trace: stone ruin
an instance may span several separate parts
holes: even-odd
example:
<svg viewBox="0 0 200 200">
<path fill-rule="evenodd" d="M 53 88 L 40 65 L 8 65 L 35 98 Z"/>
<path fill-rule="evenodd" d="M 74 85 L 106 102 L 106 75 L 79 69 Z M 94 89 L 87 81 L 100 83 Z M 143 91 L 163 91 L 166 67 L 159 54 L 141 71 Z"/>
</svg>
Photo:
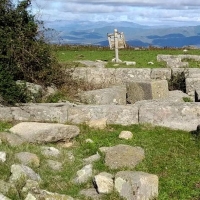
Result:
<svg viewBox="0 0 200 200">
<path fill-rule="evenodd" d="M 200 110 L 199 103 L 200 99 L 199 95 L 200 89 L 200 68 L 184 68 L 180 67 L 156 68 L 104 68 L 101 61 L 94 62 L 92 61 L 84 61 L 85 64 L 89 63 L 89 67 L 82 67 L 71 69 L 67 69 L 65 73 L 71 73 L 73 80 L 82 80 L 88 84 L 97 85 L 101 85 L 102 89 L 82 92 L 79 92 L 79 102 L 73 103 L 68 102 L 53 104 L 39 103 L 41 104 L 25 104 L 18 107 L 0 107 L 0 120 L 9 121 L 15 120 L 18 121 L 54 122 L 79 124 L 80 123 L 91 123 L 89 121 L 105 119 L 107 124 L 117 124 L 128 125 L 142 123 L 148 123 L 156 125 L 164 126 L 175 129 L 180 129 L 190 131 L 196 130 L 196 128 L 200 123 Z M 183 76 L 185 85 L 185 93 L 181 91 L 169 91 L 168 83 L 172 78 L 177 76 L 177 74 Z M 182 60 L 186 55 L 173 56 L 167 55 L 158 55 L 157 59 L 166 61 L 177 59 Z M 192 58 L 198 60 L 200 56 L 193 56 L 187 55 L 187 58 Z M 185 102 L 184 99 L 194 101 L 192 102 Z M 101 63 L 101 67 L 99 67 L 99 62 Z"/>
<path fill-rule="evenodd" d="M 92 127 L 99 128 L 103 128 L 108 124 L 117 124 L 128 125 L 142 123 L 146 123 L 190 131 L 195 130 L 200 123 L 200 107 L 198 102 L 200 101 L 200 69 L 183 68 L 182 58 L 170 56 L 163 56 L 159 55 L 158 59 L 166 61 L 169 68 L 159 68 L 155 69 L 145 68 L 126 68 L 108 69 L 104 68 L 102 62 L 100 65 L 96 62 L 89 61 L 90 66 L 85 68 L 75 68 L 70 72 L 74 80 L 82 79 L 88 84 L 101 85 L 103 89 L 83 92 L 79 93 L 80 101 L 75 104 L 70 102 L 56 103 L 24 104 L 17 107 L 0 107 L 0 121 L 15 121 L 22 122 L 8 130 L 12 133 L 0 133 L 0 140 L 8 142 L 12 146 L 16 146 L 28 142 L 40 144 L 44 142 L 52 142 L 71 139 L 80 133 L 79 129 L 75 124 L 86 123 Z M 158 196 L 158 176 L 142 172 L 130 171 L 118 171 L 115 176 L 106 172 L 102 172 L 93 178 L 97 191 L 93 188 L 80 191 L 85 196 L 100 199 L 102 194 L 107 194 L 113 191 L 113 187 L 123 197 L 128 200 L 141 199 L 151 199 Z M 41 181 L 40 176 L 33 171 L 27 165 L 33 161 L 39 166 L 39 159 L 37 155 L 26 152 L 20 152 L 15 156 L 21 161 L 21 165 L 11 165 L 11 174 L 9 182 L 0 181 L 0 186 L 2 185 L 0 193 L 0 198 L 8 199 L 2 191 L 6 193 L 4 189 L 11 187 L 13 183 L 17 182 L 23 174 L 26 178 L 26 184 L 23 190 L 30 191 L 33 184 L 37 191 L 35 194 L 29 192 L 25 199 L 50 198 L 74 199 L 70 196 L 53 193 L 40 189 L 37 182 Z M 133 147 L 126 145 L 118 145 L 113 147 L 101 147 L 100 152 L 105 152 L 105 164 L 112 169 L 127 167 L 132 168 L 144 159 L 144 150 L 140 147 Z M 77 177 L 73 180 L 74 184 L 85 183 L 91 177 L 92 171 L 92 162 L 101 158 L 98 153 L 84 160 L 86 165 L 77 172 Z M 183 74 L 185 83 L 185 93 L 177 90 L 169 92 L 168 81 L 178 74 Z M 43 154 L 49 154 L 57 156 L 61 153 L 56 149 L 52 147 L 42 147 Z M 61 163 L 52 160 L 48 160 L 49 167 L 56 171 L 63 167 Z M 6 152 L 0 152 L 0 162 L 6 162 Z M 126 139 L 133 136 L 128 133 L 123 133 L 118 137 Z M 184 102 L 183 98 L 190 98 L 194 102 Z M 63 125 L 67 123 L 75 125 Z M 176 64 L 172 65 L 175 59 Z"/>
</svg>

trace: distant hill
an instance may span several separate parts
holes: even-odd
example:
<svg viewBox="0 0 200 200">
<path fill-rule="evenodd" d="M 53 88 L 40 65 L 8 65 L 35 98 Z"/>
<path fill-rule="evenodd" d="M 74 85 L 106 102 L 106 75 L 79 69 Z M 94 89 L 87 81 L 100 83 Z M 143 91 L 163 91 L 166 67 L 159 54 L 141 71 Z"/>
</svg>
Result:
<svg viewBox="0 0 200 200">
<path fill-rule="evenodd" d="M 124 33 L 127 44 L 131 46 L 146 47 L 150 45 L 164 47 L 166 46 L 171 47 L 181 47 L 191 45 L 195 46 L 200 47 L 200 26 L 178 27 L 159 27 L 145 26 L 130 22 L 118 22 L 112 23 L 100 21 L 101 22 L 77 21 L 65 21 L 61 21 L 45 22 L 46 27 L 54 29 L 57 33 L 55 37 L 49 40 L 55 43 L 80 44 L 88 44 L 104 46 L 108 46 L 107 33 L 113 33 L 115 27 L 120 32 Z"/>
</svg>

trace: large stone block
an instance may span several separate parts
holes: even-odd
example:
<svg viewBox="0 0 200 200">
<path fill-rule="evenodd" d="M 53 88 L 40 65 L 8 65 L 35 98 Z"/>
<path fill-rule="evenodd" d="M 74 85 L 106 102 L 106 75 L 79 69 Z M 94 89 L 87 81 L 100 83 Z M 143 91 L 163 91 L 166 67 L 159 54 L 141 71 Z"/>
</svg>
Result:
<svg viewBox="0 0 200 200">
<path fill-rule="evenodd" d="M 10 129 L 10 133 L 11 132 L 20 136 L 26 140 L 26 141 L 34 143 L 44 143 L 49 142 L 66 141 L 77 136 L 77 134 L 78 136 L 80 131 L 78 127 L 73 125 L 67 125 L 52 123 L 46 123 L 28 122 L 21 122 Z"/>
<path fill-rule="evenodd" d="M 151 174 L 150 174 L 143 172 L 123 171 L 121 171 L 117 173 L 115 177 L 115 189 L 119 192 L 120 196 L 121 196 L 127 200 L 148 200 L 153 199 L 158 197 L 158 176 Z"/>
<path fill-rule="evenodd" d="M 60 103 L 52 104 L 46 103 L 48 104 L 26 104 L 22 106 L 12 108 L 12 112 L 13 120 L 20 121 L 34 121 L 41 122 L 39 121 L 47 122 L 51 122 L 66 123 L 67 121 L 67 113 L 68 107 L 73 106 L 70 104 L 66 104 Z"/>
<path fill-rule="evenodd" d="M 187 68 L 188 74 L 187 78 L 196 78 L 200 77 L 200 68 L 189 68 L 188 70 Z"/>
<path fill-rule="evenodd" d="M 200 124 L 200 107 L 198 103 L 192 102 L 193 103 L 185 102 L 183 103 L 179 102 L 173 103 L 175 102 L 157 102 L 153 101 L 155 102 L 146 102 L 140 106 L 139 111 L 139 123 L 149 123 L 155 125 L 163 126 L 168 127 L 174 129 L 178 129 L 182 130 L 191 131 L 196 130 L 197 125 Z"/>
<path fill-rule="evenodd" d="M 141 147 L 135 147 L 128 145 L 121 144 L 111 147 L 109 147 L 105 153 L 105 163 L 109 168 L 114 169 L 118 169 L 122 168 L 127 167 L 130 169 L 133 169 L 137 165 L 145 158 L 144 151 Z"/>
<path fill-rule="evenodd" d="M 10 107 L 0 107 L 0 121 L 12 121 L 13 119 L 12 111 Z"/>
<path fill-rule="evenodd" d="M 149 68 L 117 68 L 116 71 L 115 76 L 116 74 L 116 83 L 121 84 L 126 84 L 126 82 L 137 80 L 150 80 L 151 78 L 150 79 L 151 69 Z"/>
<path fill-rule="evenodd" d="M 82 92 L 79 96 L 80 96 L 81 102 L 88 104 L 103 105 L 111 104 L 118 105 L 125 105 L 126 103 L 126 87 L 124 86 L 112 86 L 114 87 L 102 89 L 89 91 Z"/>
<path fill-rule="evenodd" d="M 134 103 L 141 100 L 160 99 L 168 97 L 168 82 L 165 80 L 153 80 L 151 81 L 139 81 L 129 82 L 125 85 L 127 85 L 127 101 L 130 103 Z"/>
<path fill-rule="evenodd" d="M 167 80 L 171 79 L 171 69 L 167 68 L 153 68 L 151 72 L 151 79 L 154 79 Z"/>
<path fill-rule="evenodd" d="M 198 78 L 186 78 L 186 93 L 189 95 L 194 97 L 195 93 L 196 88 L 197 89 L 200 89 L 200 77 Z"/>
<path fill-rule="evenodd" d="M 70 107 L 68 110 L 68 122 L 77 124 L 81 123 L 85 123 L 90 121 L 93 120 L 101 119 L 105 119 L 107 120 L 107 124 L 117 124 L 126 125 L 137 124 L 138 122 L 138 107 L 133 105 L 77 105 L 79 106 Z"/>
<path fill-rule="evenodd" d="M 105 87 L 116 84 L 115 69 L 113 68 L 87 68 L 86 71 L 87 69 L 87 74 L 86 81 L 89 83 L 96 85 L 104 86 Z"/>
</svg>

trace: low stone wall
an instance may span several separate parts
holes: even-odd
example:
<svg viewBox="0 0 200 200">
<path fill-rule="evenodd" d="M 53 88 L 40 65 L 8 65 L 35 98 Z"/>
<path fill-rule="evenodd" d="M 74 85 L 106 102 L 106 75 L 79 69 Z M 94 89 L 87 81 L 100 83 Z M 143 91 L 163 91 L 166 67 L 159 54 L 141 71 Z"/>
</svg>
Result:
<svg viewBox="0 0 200 200">
<path fill-rule="evenodd" d="M 139 123 L 148 123 L 161 126 L 168 127 L 174 129 L 179 129 L 189 131 L 196 130 L 198 124 L 200 124 L 200 107 L 199 103 L 185 103 L 175 102 L 177 103 L 171 102 L 148 102 L 146 103 L 141 105 L 139 109 Z"/>
<path fill-rule="evenodd" d="M 86 123 L 92 120 L 106 119 L 107 124 L 115 124 L 128 125 L 142 123 L 149 123 L 155 125 L 163 126 L 175 129 L 178 129 L 190 131 L 195 130 L 200 123 L 200 108 L 199 103 L 189 103 L 158 101 L 143 101 L 130 105 L 85 105 L 61 104 L 51 104 L 53 105 L 45 104 L 40 105 L 36 104 L 26 105 L 18 107 L 0 107 L 0 120 L 9 121 L 27 121 L 48 122 L 71 123 L 75 124 Z"/>
<path fill-rule="evenodd" d="M 87 67 L 85 68 L 79 68 L 71 69 L 71 74 L 73 79 L 78 80 L 82 80 L 89 84 L 97 85 L 103 87 L 101 88 L 108 87 L 115 85 L 124 85 L 128 82 L 136 81 L 140 81 L 161 80 L 169 80 L 173 77 L 177 76 L 177 74 L 179 74 L 183 73 L 185 77 L 186 83 L 186 93 L 190 95 L 190 96 L 194 98 L 195 90 L 200 88 L 197 79 L 200 79 L 200 68 L 171 68 L 173 69 L 167 68 L 156 68 L 152 69 L 148 68 L 119 68 L 115 69 L 111 68 L 97 68 Z M 167 54 L 166 57 L 168 56 Z"/>
</svg>

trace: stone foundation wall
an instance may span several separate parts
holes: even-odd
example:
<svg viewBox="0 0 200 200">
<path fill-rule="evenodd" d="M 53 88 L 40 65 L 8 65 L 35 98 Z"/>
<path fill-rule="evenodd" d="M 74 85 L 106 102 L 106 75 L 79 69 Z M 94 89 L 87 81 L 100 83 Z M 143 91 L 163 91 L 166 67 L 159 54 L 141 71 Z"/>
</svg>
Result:
<svg viewBox="0 0 200 200">
<path fill-rule="evenodd" d="M 106 119 L 107 124 L 115 124 L 128 125 L 142 123 L 149 123 L 155 125 L 163 126 L 175 129 L 178 129 L 190 131 L 196 130 L 197 127 L 200 123 L 200 108 L 199 103 L 171 102 L 160 102 L 155 100 L 153 101 L 142 101 L 135 104 L 125 105 L 85 105 L 61 104 L 51 104 L 53 105 L 45 104 L 39 105 L 37 104 L 25 105 L 18 107 L 0 107 L 0 121 L 26 121 L 49 122 L 70 123 L 74 124 L 87 123 L 92 120 Z"/>
</svg>

